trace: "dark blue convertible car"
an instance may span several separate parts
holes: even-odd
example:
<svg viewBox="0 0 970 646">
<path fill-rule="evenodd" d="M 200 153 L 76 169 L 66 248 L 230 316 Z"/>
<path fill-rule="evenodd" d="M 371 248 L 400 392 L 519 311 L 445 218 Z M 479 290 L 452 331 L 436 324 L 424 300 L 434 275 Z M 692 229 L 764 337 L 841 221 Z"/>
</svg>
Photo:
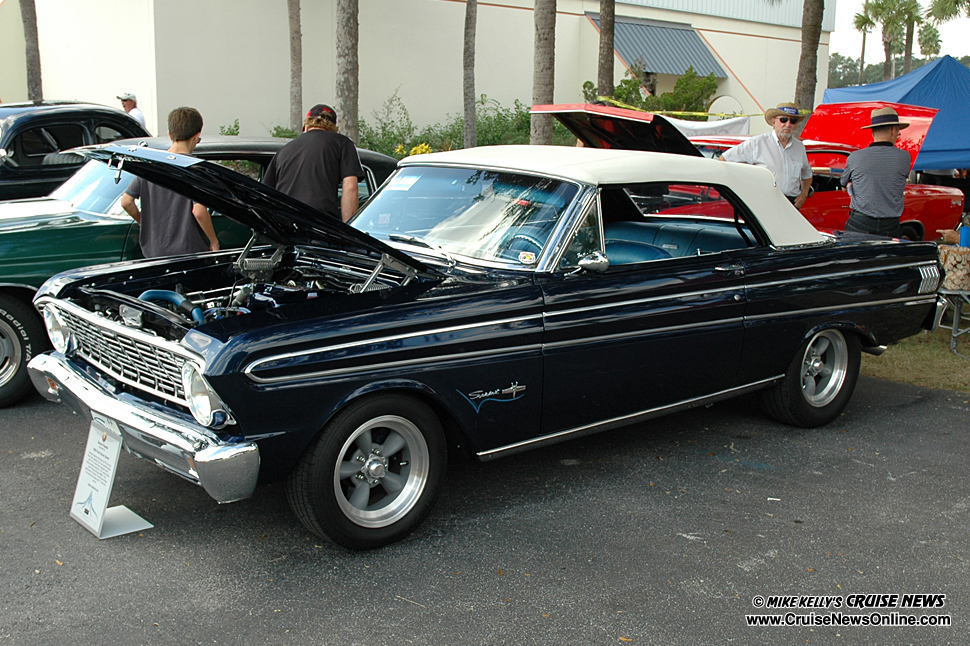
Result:
<svg viewBox="0 0 970 646">
<path fill-rule="evenodd" d="M 111 145 L 87 152 L 88 156 L 177 190 L 250 227 L 258 234 L 244 250 L 131 262 L 59 274 L 36 295 L 56 351 L 32 359 L 30 374 L 40 392 L 90 418 L 92 410 L 115 423 L 129 452 L 201 485 L 219 503 L 250 497 L 258 482 L 284 481 L 293 510 L 310 531 L 349 548 L 373 548 L 399 539 L 423 521 L 440 489 L 448 455 L 460 451 L 483 461 L 758 390 L 770 416 L 792 425 L 821 426 L 839 417 L 855 387 L 862 350 L 879 354 L 885 345 L 938 324 L 940 270 L 935 245 L 853 235 L 835 237 L 818 233 L 787 201 L 764 169 L 669 154 L 558 147 L 487 147 L 407 158 L 348 226 L 210 162 Z"/>
</svg>

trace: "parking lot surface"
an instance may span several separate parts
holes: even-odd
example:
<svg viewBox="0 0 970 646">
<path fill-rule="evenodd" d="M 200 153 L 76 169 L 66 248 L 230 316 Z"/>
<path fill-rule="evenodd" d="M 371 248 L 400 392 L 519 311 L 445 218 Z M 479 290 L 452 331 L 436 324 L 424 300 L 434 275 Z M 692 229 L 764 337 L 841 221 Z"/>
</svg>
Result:
<svg viewBox="0 0 970 646">
<path fill-rule="evenodd" d="M 263 486 L 247 501 L 219 507 L 202 489 L 123 453 L 110 502 L 125 505 L 156 526 L 145 532 L 99 541 L 67 515 L 86 441 L 87 424 L 66 409 L 35 398 L 0 412 L 0 505 L 0 644 L 424 644 L 445 645 L 502 644 L 965 644 L 970 607 L 970 438 L 967 433 L 970 395 L 862 378 L 846 413 L 833 424 L 819 429 L 794 429 L 766 420 L 751 399 L 740 399 L 485 464 L 452 461 L 438 505 L 416 532 L 401 542 L 372 552 L 347 552 L 307 533 L 290 512 L 281 486 Z M 951 627 L 833 626 L 748 627 L 746 614 L 828 615 L 837 609 L 758 609 L 755 597 L 826 595 L 847 602 L 851 595 L 946 594 L 943 608 L 879 611 L 885 614 L 950 616 Z M 842 607 L 843 614 L 864 615 L 874 611 Z"/>
</svg>

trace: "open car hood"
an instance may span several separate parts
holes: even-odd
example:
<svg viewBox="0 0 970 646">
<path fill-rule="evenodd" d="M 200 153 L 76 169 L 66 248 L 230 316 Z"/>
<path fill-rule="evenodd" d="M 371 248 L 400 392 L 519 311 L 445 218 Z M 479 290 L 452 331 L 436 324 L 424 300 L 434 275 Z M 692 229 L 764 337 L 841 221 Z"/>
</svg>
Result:
<svg viewBox="0 0 970 646">
<path fill-rule="evenodd" d="M 871 124 L 871 110 L 888 107 L 893 108 L 899 116 L 901 121 L 910 123 L 909 127 L 901 130 L 896 146 L 908 152 L 911 157 L 911 169 L 938 109 L 880 101 L 849 103 L 825 104 L 817 106 L 805 125 L 800 137 L 849 144 L 858 148 L 868 147 L 872 142 L 871 131 L 862 127 Z"/>
<path fill-rule="evenodd" d="M 79 154 L 108 164 L 110 168 L 120 169 L 177 192 L 252 229 L 266 241 L 287 245 L 304 245 L 336 249 L 364 254 L 379 260 L 384 253 L 421 273 L 434 273 L 418 260 L 360 231 L 293 198 L 218 164 L 192 157 L 139 146 L 106 145 L 97 147 L 75 149 Z"/>
<path fill-rule="evenodd" d="M 570 130 L 587 147 L 672 153 L 693 156 L 702 156 L 692 143 L 672 124 L 660 115 L 617 107 L 589 104 L 570 104 L 566 105 L 534 105 L 530 111 L 534 114 L 551 114 Z"/>
</svg>

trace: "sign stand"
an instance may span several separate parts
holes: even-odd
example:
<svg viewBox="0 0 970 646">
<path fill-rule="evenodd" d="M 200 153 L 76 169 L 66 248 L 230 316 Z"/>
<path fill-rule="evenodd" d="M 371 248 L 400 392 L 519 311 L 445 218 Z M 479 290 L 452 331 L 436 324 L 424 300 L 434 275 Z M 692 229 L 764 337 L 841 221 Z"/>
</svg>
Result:
<svg viewBox="0 0 970 646">
<path fill-rule="evenodd" d="M 154 526 L 124 506 L 107 507 L 113 485 L 122 443 L 121 433 L 115 421 L 92 411 L 92 419 L 85 453 L 69 515 L 101 540 L 150 528 Z"/>
</svg>

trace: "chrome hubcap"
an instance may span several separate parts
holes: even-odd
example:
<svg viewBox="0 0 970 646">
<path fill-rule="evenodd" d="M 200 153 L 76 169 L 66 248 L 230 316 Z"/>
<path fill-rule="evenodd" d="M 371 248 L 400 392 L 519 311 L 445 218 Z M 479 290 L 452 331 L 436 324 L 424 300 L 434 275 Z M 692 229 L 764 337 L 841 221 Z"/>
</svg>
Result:
<svg viewBox="0 0 970 646">
<path fill-rule="evenodd" d="M 832 402 L 840 392 L 848 370 L 848 348 L 844 336 L 836 330 L 826 330 L 816 335 L 809 344 L 803 358 L 801 374 L 802 393 L 806 401 L 814 407 L 822 407 Z"/>
<path fill-rule="evenodd" d="M 22 347 L 17 333 L 6 321 L 0 320 L 0 387 L 6 385 L 16 374 L 22 359 Z"/>
<path fill-rule="evenodd" d="M 334 492 L 341 511 L 355 524 L 370 528 L 385 527 L 399 520 L 409 512 L 419 500 L 426 485 L 430 467 L 429 451 L 424 436 L 412 422 L 399 416 L 389 415 L 375 418 L 358 427 L 350 436 L 342 448 L 333 476 Z"/>
</svg>

